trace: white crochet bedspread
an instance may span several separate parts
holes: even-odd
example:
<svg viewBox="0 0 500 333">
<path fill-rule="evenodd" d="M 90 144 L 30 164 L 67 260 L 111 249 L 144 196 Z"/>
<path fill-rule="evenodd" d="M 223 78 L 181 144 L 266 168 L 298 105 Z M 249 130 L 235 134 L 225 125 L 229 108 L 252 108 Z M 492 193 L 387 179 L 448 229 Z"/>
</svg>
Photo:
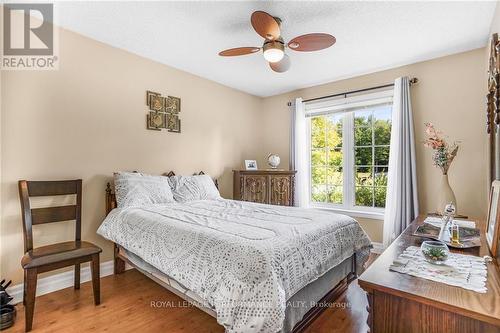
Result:
<svg viewBox="0 0 500 333">
<path fill-rule="evenodd" d="M 114 209 L 107 217 L 97 231 L 102 236 L 124 247 L 200 296 L 216 310 L 218 323 L 224 326 L 227 332 L 277 332 L 282 328 L 287 300 L 295 293 L 355 253 L 358 271 L 368 258 L 371 242 L 357 222 L 348 216 L 314 210 L 266 205 L 222 199 Z"/>
</svg>

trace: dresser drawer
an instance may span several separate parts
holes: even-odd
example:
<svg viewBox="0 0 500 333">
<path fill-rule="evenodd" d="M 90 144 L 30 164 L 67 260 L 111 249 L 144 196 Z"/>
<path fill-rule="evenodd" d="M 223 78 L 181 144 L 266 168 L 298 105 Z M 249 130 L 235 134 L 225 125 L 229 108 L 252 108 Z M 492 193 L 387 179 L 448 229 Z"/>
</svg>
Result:
<svg viewBox="0 0 500 333">
<path fill-rule="evenodd" d="M 233 199 L 238 200 L 268 204 L 287 206 L 293 206 L 294 179 L 295 175 L 295 171 L 283 171 L 261 170 L 254 171 L 244 170 L 233 170 Z"/>
<path fill-rule="evenodd" d="M 243 183 L 240 190 L 241 192 L 240 196 L 242 201 L 247 201 L 259 203 L 268 203 L 268 181 L 267 176 L 263 175 L 245 175 L 240 178 Z"/>
</svg>

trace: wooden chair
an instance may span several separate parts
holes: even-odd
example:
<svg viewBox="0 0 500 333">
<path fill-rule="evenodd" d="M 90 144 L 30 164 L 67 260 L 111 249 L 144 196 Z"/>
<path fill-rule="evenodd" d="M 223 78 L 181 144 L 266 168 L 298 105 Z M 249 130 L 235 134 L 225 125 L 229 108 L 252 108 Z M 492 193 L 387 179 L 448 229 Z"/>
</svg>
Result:
<svg viewBox="0 0 500 333">
<path fill-rule="evenodd" d="M 25 307 L 25 329 L 27 333 L 32 327 L 37 281 L 37 274 L 69 266 L 74 266 L 74 289 L 80 289 L 80 263 L 91 262 L 92 281 L 95 306 L 100 304 L 100 287 L 99 254 L 103 249 L 90 243 L 81 241 L 81 213 L 82 191 L 82 179 L 78 180 L 52 181 L 30 181 L 22 180 L 18 182 L 23 222 L 24 245 L 25 253 L 21 261 L 24 272 L 24 286 L 23 303 Z M 33 248 L 33 241 L 32 226 L 40 224 L 71 220 L 76 220 L 75 241 L 71 241 Z M 76 194 L 76 205 L 30 209 L 30 197 L 66 195 Z"/>
</svg>

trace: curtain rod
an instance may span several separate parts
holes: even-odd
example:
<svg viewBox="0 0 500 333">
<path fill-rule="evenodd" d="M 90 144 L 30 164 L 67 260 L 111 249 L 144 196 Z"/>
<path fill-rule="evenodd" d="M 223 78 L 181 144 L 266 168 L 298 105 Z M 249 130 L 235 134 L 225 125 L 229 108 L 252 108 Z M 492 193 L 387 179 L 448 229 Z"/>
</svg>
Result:
<svg viewBox="0 0 500 333">
<path fill-rule="evenodd" d="M 308 102 L 323 99 L 337 97 L 342 96 L 347 97 L 347 95 L 373 90 L 390 87 L 394 86 L 394 83 L 390 83 L 392 84 L 387 84 L 373 87 L 356 90 L 341 93 L 314 98 L 303 100 L 303 102 Z M 410 79 L 410 85 L 418 83 L 418 78 L 415 77 Z M 288 105 L 291 106 L 291 102 L 289 102 Z"/>
</svg>

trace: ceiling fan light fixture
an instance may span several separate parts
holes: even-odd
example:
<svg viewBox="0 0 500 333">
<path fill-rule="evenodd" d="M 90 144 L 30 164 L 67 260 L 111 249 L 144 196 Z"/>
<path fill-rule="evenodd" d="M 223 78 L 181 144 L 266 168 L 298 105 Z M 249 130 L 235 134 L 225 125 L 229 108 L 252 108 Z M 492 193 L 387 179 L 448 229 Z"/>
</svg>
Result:
<svg viewBox="0 0 500 333">
<path fill-rule="evenodd" d="M 284 55 L 285 55 L 284 50 L 284 45 L 282 42 L 278 41 L 269 41 L 264 44 L 263 49 L 263 53 L 264 57 L 268 62 L 273 63 L 278 62 L 283 59 Z"/>
<path fill-rule="evenodd" d="M 311 33 L 298 36 L 292 39 L 285 45 L 285 41 L 281 35 L 281 24 L 282 20 L 279 17 L 273 16 L 263 11 L 256 11 L 251 14 L 250 22 L 253 28 L 258 35 L 264 38 L 263 47 L 238 47 L 224 50 L 219 52 L 219 56 L 229 57 L 246 55 L 258 52 L 262 49 L 263 56 L 272 70 L 278 73 L 284 73 L 291 67 L 290 59 L 285 52 L 285 47 L 293 51 L 304 52 L 319 51 L 330 47 L 335 44 L 337 38 L 327 33 Z"/>
</svg>

